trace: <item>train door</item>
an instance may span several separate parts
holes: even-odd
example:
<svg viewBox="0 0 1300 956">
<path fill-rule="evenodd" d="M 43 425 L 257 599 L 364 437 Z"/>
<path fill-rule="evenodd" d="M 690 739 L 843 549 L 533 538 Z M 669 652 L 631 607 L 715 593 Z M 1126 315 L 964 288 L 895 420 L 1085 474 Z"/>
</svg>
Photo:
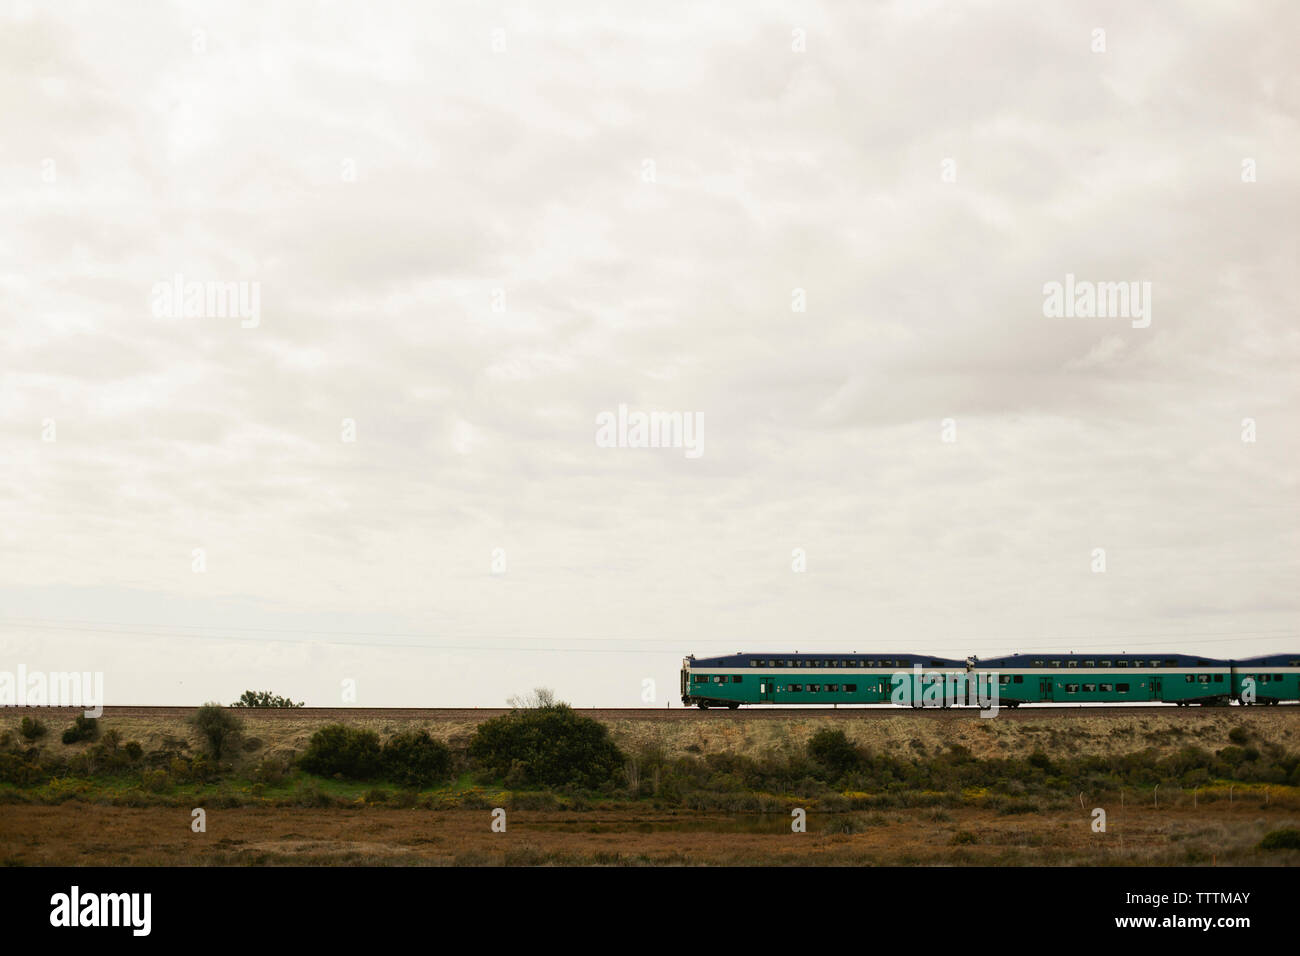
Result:
<svg viewBox="0 0 1300 956">
<path fill-rule="evenodd" d="M 775 702 L 775 677 L 760 677 L 760 700 L 764 702 Z"/>
<path fill-rule="evenodd" d="M 1049 702 L 1054 700 L 1052 685 L 1052 680 L 1049 678 L 1040 678 L 1040 700 Z"/>
<path fill-rule="evenodd" d="M 1151 699 L 1154 701 L 1158 701 L 1162 700 L 1161 686 L 1162 680 L 1160 677 L 1154 677 L 1151 681 Z"/>
</svg>

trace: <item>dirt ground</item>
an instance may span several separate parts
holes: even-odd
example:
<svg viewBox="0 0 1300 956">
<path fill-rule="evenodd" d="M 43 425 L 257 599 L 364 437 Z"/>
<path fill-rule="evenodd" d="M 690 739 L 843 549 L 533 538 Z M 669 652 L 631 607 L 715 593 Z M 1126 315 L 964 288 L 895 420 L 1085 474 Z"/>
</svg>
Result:
<svg viewBox="0 0 1300 956">
<path fill-rule="evenodd" d="M 1298 811 L 1241 802 L 1198 808 L 1110 808 L 1106 833 L 1093 832 L 1091 809 L 1006 816 L 984 809 L 885 810 L 845 814 L 809 812 L 806 833 L 794 833 L 785 814 L 742 815 L 626 809 L 579 812 L 508 811 L 505 833 L 491 831 L 492 811 L 438 811 L 376 807 L 311 809 L 250 807 L 208 810 L 205 833 L 193 833 L 187 808 L 128 808 L 70 802 L 55 806 L 11 804 L 0 807 L 0 862 L 10 865 L 716 865 L 916 865 L 939 864 L 1062 865 L 1300 865 L 1300 851 L 1259 851 L 1255 846 L 1268 830 L 1300 824 Z"/>
</svg>

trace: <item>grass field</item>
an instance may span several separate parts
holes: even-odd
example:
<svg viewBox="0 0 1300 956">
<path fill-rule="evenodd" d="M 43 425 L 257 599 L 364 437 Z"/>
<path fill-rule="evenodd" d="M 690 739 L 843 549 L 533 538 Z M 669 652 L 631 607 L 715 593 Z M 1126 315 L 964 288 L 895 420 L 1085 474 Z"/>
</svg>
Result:
<svg viewBox="0 0 1300 956">
<path fill-rule="evenodd" d="M 654 778 L 644 762 L 636 786 L 629 779 L 600 791 L 512 788 L 464 767 L 446 784 L 411 791 L 387 783 L 312 776 L 291 765 L 322 720 L 245 711 L 241 745 L 216 775 L 193 780 L 180 771 L 146 770 L 203 750 L 203 743 L 185 718 L 106 717 L 100 730 L 142 745 L 137 769 L 118 773 L 64 773 L 24 784 L 0 783 L 0 861 L 8 865 L 701 865 L 1297 865 L 1300 849 L 1261 850 L 1266 833 L 1300 826 L 1300 789 L 1294 782 L 1300 739 L 1300 711 L 1261 709 L 1134 716 L 1121 713 L 1038 720 L 940 722 L 914 717 L 836 721 L 867 761 L 861 773 L 880 776 L 879 761 L 893 760 L 901 773 L 921 768 L 945 783 L 936 788 L 910 776 L 864 790 L 854 776 L 809 776 L 808 739 L 826 724 L 795 714 L 784 720 L 701 722 L 610 720 L 609 730 L 632 764 L 656 753 Z M 474 721 L 372 718 L 358 722 L 384 736 L 420 728 L 461 749 L 474 732 Z M 61 723 L 51 721 L 40 752 L 63 758 L 85 753 L 92 743 L 61 744 Z M 16 735 L 21 716 L 0 711 L 0 734 Z M 791 832 L 791 810 L 806 811 L 806 833 Z M 506 810 L 506 832 L 490 828 L 495 807 Z M 206 833 L 190 829 L 195 807 L 206 813 Z M 1179 764 L 1193 750 L 1210 770 Z M 1093 830 L 1096 808 L 1106 811 L 1106 831 Z M 269 759 L 282 768 L 269 776 L 262 771 Z M 772 789 L 743 781 L 777 781 Z"/>
</svg>

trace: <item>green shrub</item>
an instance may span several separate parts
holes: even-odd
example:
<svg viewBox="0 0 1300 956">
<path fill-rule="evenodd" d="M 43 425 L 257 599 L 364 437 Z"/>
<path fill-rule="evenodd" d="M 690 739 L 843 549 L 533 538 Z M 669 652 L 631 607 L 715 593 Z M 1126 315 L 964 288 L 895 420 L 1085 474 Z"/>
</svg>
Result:
<svg viewBox="0 0 1300 956">
<path fill-rule="evenodd" d="M 425 787 L 446 781 L 451 775 L 452 757 L 450 749 L 443 742 L 433 739 L 425 730 L 395 735 L 385 743 L 382 753 L 382 767 L 385 778 L 408 787 Z"/>
<path fill-rule="evenodd" d="M 335 802 L 326 794 L 322 792 L 316 783 L 308 781 L 299 788 L 294 795 L 293 802 L 298 806 L 310 808 L 328 807 Z"/>
<path fill-rule="evenodd" d="M 260 784 L 268 784 L 273 786 L 282 782 L 288 774 L 290 768 L 287 761 L 283 758 L 267 756 L 258 762 L 251 775 L 253 780 Z"/>
<path fill-rule="evenodd" d="M 605 725 L 575 712 L 565 703 L 518 711 L 484 721 L 477 728 L 469 748 L 470 756 L 498 777 L 512 776 L 511 786 L 560 786 L 568 783 L 591 790 L 612 782 L 623 766 L 626 759 L 610 738 Z"/>
<path fill-rule="evenodd" d="M 375 777 L 381 769 L 381 750 L 378 737 L 374 732 L 339 724 L 333 724 L 322 728 L 312 736 L 304 753 L 299 760 L 299 766 L 306 772 L 323 776 L 341 775 L 346 778 L 363 780 Z"/>
<path fill-rule="evenodd" d="M 35 785 L 43 781 L 46 775 L 35 761 L 17 753 L 0 752 L 0 783 L 8 783 L 23 787 Z"/>
<path fill-rule="evenodd" d="M 856 768 L 860 761 L 860 754 L 847 738 L 843 730 L 824 728 L 815 733 L 810 740 L 807 748 L 810 757 L 837 777 Z"/>
<path fill-rule="evenodd" d="M 1269 832 L 1261 841 L 1259 848 L 1265 850 L 1290 849 L 1300 850 L 1300 829 L 1294 828 L 1285 828 Z"/>
<path fill-rule="evenodd" d="M 99 734 L 98 719 L 78 715 L 74 720 L 73 725 L 65 730 L 62 735 L 62 741 L 66 746 L 83 741 L 93 739 Z"/>
<path fill-rule="evenodd" d="M 21 722 L 19 731 L 22 737 L 28 741 L 34 741 L 46 735 L 47 729 L 44 723 L 38 719 L 31 718 L 30 716 L 24 716 Z"/>
<path fill-rule="evenodd" d="M 199 708 L 193 721 L 206 743 L 213 759 L 218 760 L 237 743 L 242 729 L 242 721 L 218 703 L 209 702 Z"/>
</svg>

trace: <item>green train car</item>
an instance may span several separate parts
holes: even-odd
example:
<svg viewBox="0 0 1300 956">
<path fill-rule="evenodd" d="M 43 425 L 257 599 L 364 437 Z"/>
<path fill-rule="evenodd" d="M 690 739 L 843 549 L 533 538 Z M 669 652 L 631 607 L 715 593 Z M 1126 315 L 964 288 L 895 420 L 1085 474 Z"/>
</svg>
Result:
<svg viewBox="0 0 1300 956">
<path fill-rule="evenodd" d="M 974 657 L 958 660 L 911 654 L 742 653 L 718 657 L 684 659 L 681 674 L 682 702 L 688 706 L 737 708 L 743 704 L 777 705 L 784 704 L 894 704 L 914 707 L 983 705 L 992 698 L 994 684 L 998 706 L 1044 703 L 1116 704 L 1121 703 L 1173 703 L 1179 705 L 1274 704 L 1300 701 L 1300 653 L 1267 655 L 1243 660 L 1225 660 L 1178 654 L 1019 654 L 983 660 Z"/>
</svg>

